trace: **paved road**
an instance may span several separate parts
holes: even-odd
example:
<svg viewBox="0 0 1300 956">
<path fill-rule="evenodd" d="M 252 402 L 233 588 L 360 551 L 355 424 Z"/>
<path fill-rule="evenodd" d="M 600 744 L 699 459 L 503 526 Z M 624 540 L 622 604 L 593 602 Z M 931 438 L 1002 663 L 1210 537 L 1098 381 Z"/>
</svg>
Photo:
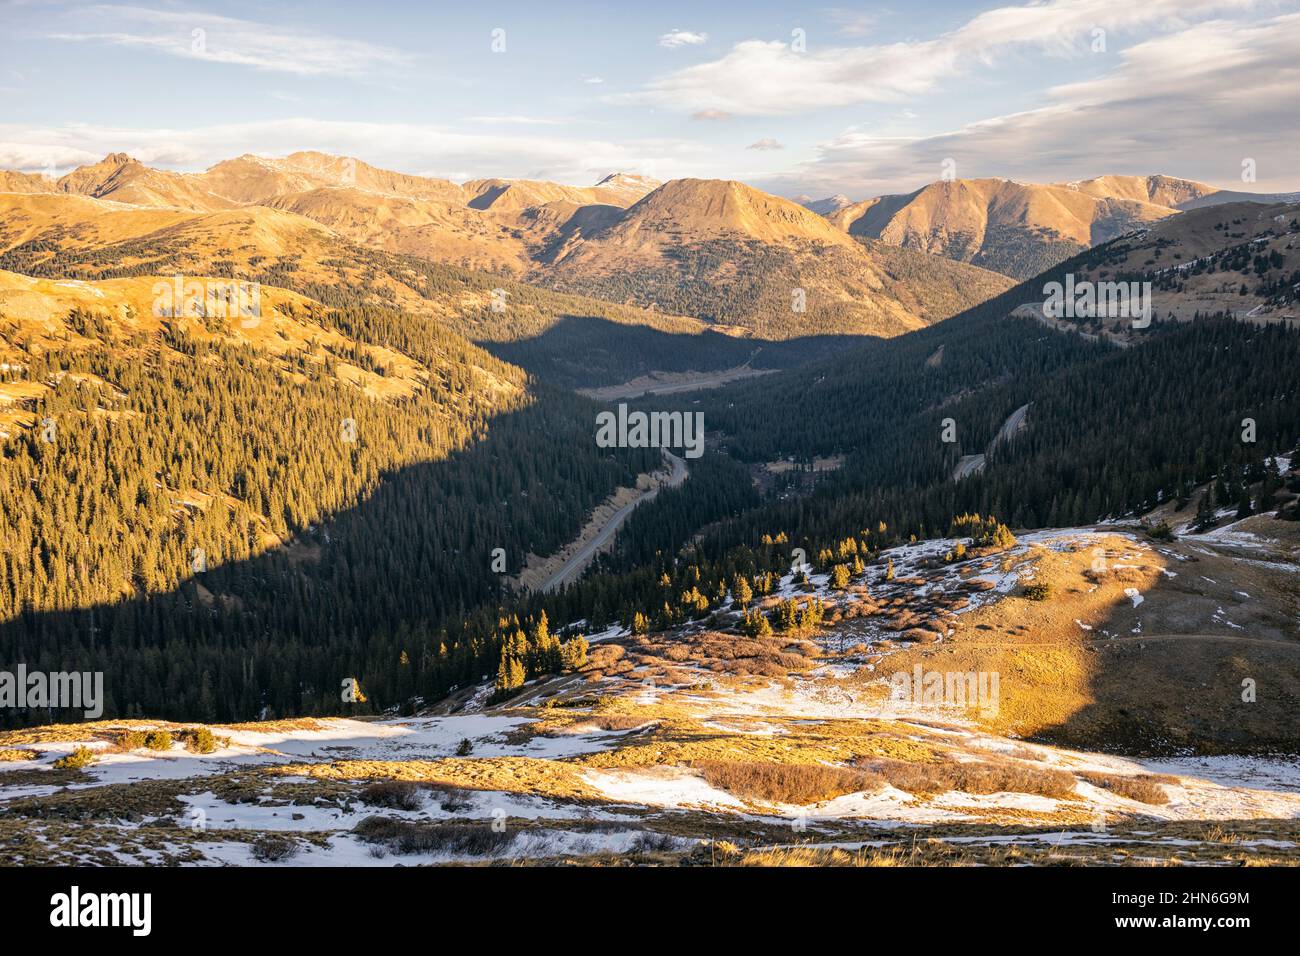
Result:
<svg viewBox="0 0 1300 956">
<path fill-rule="evenodd" d="M 741 379 L 769 374 L 776 369 L 753 369 L 750 364 L 763 349 L 759 348 L 754 351 L 746 362 L 739 366 L 710 372 L 685 373 L 693 377 L 680 381 L 644 384 L 645 376 L 619 385 L 588 389 L 578 389 L 579 393 L 603 401 L 608 401 L 652 395 L 665 395 L 713 388 Z"/>
<path fill-rule="evenodd" d="M 983 470 L 986 464 L 986 456 L 982 454 L 962 456 L 955 468 L 952 476 L 954 481 L 959 481 Z"/>
<path fill-rule="evenodd" d="M 656 487 L 614 513 L 593 538 L 568 559 L 541 587 L 540 591 L 553 591 L 581 576 L 604 544 L 610 540 L 625 520 L 639 504 L 653 499 L 659 491 Z M 666 484 L 667 487 L 679 487 L 688 475 L 688 469 L 683 459 L 665 450 L 663 454 L 672 466 L 672 472 Z"/>
<path fill-rule="evenodd" d="M 987 461 L 987 453 L 992 451 L 998 444 L 1012 440 L 1025 426 L 1025 418 L 1030 405 L 1026 404 L 1016 409 L 1005 421 L 986 449 L 986 454 L 962 455 L 953 472 L 951 480 L 958 481 L 985 470 Z"/>
<path fill-rule="evenodd" d="M 1025 404 L 1014 411 L 1006 420 L 990 445 L 990 449 L 996 446 L 1000 443 L 1012 440 L 1024 426 L 1026 415 L 1030 405 Z"/>
</svg>

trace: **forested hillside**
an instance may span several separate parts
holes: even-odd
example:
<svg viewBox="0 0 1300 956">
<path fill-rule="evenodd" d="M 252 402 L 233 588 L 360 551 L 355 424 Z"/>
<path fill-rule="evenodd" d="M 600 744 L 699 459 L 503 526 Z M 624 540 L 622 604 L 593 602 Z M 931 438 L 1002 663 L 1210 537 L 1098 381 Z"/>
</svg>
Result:
<svg viewBox="0 0 1300 956">
<path fill-rule="evenodd" d="M 498 598 L 504 572 L 515 572 L 527 552 L 550 553 L 573 536 L 594 504 L 659 461 L 657 449 L 601 451 L 590 439 L 596 405 L 573 394 L 526 384 L 525 374 L 436 325 L 377 308 L 315 309 L 310 316 L 320 336 L 282 354 L 240 339 L 235 318 L 165 318 L 153 331 L 132 330 L 108 315 L 79 311 L 68 315 L 63 347 L 9 348 L 5 385 L 26 408 L 27 426 L 3 445 L 4 544 L 0 564 L 0 650 L 6 658 L 57 671 L 66 662 L 106 671 L 112 713 L 206 714 L 228 718 L 335 708 L 340 679 L 382 658 L 385 639 L 401 634 L 422 673 L 459 671 L 442 688 L 495 661 L 495 651 L 457 640 L 469 612 Z M 363 369 L 381 381 L 392 371 L 370 353 L 375 346 L 420 368 L 414 391 L 382 398 L 358 388 L 345 369 Z M 504 554 L 504 568 L 493 567 L 496 548 Z"/>
</svg>

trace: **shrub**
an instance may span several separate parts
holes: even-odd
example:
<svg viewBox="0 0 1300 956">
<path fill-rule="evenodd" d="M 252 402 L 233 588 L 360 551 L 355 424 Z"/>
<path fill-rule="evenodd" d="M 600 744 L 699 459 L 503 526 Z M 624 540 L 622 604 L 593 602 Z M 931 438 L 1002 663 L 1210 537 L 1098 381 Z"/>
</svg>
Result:
<svg viewBox="0 0 1300 956">
<path fill-rule="evenodd" d="M 866 759 L 858 763 L 859 767 L 881 775 L 894 787 L 914 795 L 957 791 L 974 794 L 1006 792 L 1026 793 L 1064 799 L 1077 795 L 1075 776 L 1065 771 L 1037 769 L 1010 762 L 1002 763 L 985 762 L 961 763 L 950 761 L 931 763 L 914 763 L 883 759 Z"/>
<path fill-rule="evenodd" d="M 96 755 L 94 751 L 88 747 L 79 745 L 69 754 L 56 760 L 53 765 L 54 769 L 67 770 L 79 770 L 89 765 L 95 761 Z"/>
<path fill-rule="evenodd" d="M 1050 597 L 1052 590 L 1050 583 L 1044 582 L 1035 582 L 1025 585 L 1023 591 L 1024 595 L 1027 599 L 1035 601 L 1045 601 Z"/>
<path fill-rule="evenodd" d="M 292 839 L 277 833 L 267 833 L 259 836 L 253 841 L 251 849 L 253 857 L 260 862 L 269 863 L 286 859 L 294 855 L 298 849 L 297 843 Z"/>
<path fill-rule="evenodd" d="M 217 740 L 208 727 L 199 727 L 182 733 L 182 739 L 187 749 L 193 752 L 201 754 L 211 754 L 217 749 Z"/>
<path fill-rule="evenodd" d="M 1084 772 L 1079 775 L 1089 783 L 1130 799 L 1152 805 L 1163 805 L 1169 803 L 1169 797 L 1161 784 L 1177 780 L 1172 778 L 1146 774 L 1128 776 L 1091 772 Z"/>
<path fill-rule="evenodd" d="M 448 788 L 441 791 L 435 799 L 439 806 L 444 812 L 453 813 L 472 808 L 475 803 L 467 790 L 460 788 Z"/>
<path fill-rule="evenodd" d="M 421 808 L 422 802 L 419 786 L 409 781 L 393 780 L 373 783 L 361 790 L 357 797 L 366 805 L 384 807 L 390 809 L 413 811 Z"/>
<path fill-rule="evenodd" d="M 1162 520 L 1155 525 L 1147 526 L 1145 530 L 1147 535 L 1154 540 L 1165 541 L 1172 541 L 1175 537 L 1172 529 L 1167 521 Z"/>
<path fill-rule="evenodd" d="M 128 730 L 123 735 L 118 746 L 125 750 L 130 750 L 143 749 L 146 745 L 146 733 L 141 730 Z"/>
<path fill-rule="evenodd" d="M 803 805 L 833 799 L 844 794 L 877 788 L 881 782 L 879 777 L 863 770 L 819 764 L 783 764 L 725 760 L 695 761 L 692 766 L 699 770 L 709 784 L 741 797 L 769 802 Z"/>
<path fill-rule="evenodd" d="M 144 734 L 144 744 L 145 748 L 157 751 L 167 751 L 171 749 L 173 745 L 173 736 L 169 731 L 163 730 L 151 730 Z"/>
<path fill-rule="evenodd" d="M 375 816 L 362 819 L 353 829 L 353 833 L 364 842 L 382 845 L 392 852 L 399 854 L 434 853 L 449 853 L 480 856 L 505 847 L 513 840 L 513 834 L 503 831 L 499 832 L 483 823 L 426 824 Z"/>
<path fill-rule="evenodd" d="M 454 754 L 459 757 L 466 757 L 472 754 L 473 750 L 473 741 L 469 738 L 462 738 L 458 744 Z"/>
</svg>

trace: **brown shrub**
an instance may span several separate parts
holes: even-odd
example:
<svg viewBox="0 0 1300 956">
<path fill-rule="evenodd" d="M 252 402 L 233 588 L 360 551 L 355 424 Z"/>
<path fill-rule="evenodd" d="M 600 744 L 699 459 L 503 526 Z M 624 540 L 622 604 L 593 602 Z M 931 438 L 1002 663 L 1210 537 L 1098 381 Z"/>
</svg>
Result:
<svg viewBox="0 0 1300 956">
<path fill-rule="evenodd" d="M 753 676 L 782 677 L 788 675 L 789 669 L 774 661 L 752 658 L 734 661 L 727 664 L 721 662 L 713 669 L 741 676 Z"/>
<path fill-rule="evenodd" d="M 879 788 L 882 780 L 876 774 L 858 769 L 816 764 L 785 764 L 752 762 L 735 760 L 693 761 L 693 768 L 699 770 L 709 784 L 739 797 L 769 802 L 802 805 L 833 799 L 844 794 Z"/>
<path fill-rule="evenodd" d="M 352 831 L 362 841 L 383 846 L 396 854 L 437 853 L 450 853 L 477 856 L 484 855 L 509 844 L 513 839 L 513 833 L 495 831 L 492 827 L 481 823 L 425 824 L 375 816 L 364 818 Z"/>
<path fill-rule="evenodd" d="M 1127 798 L 1151 805 L 1163 805 L 1169 803 L 1169 797 L 1162 784 L 1176 782 L 1177 778 L 1144 774 L 1134 775 L 1120 775 L 1095 772 L 1083 772 L 1078 775 L 1089 783 Z"/>
<path fill-rule="evenodd" d="M 894 614 L 889 617 L 885 623 L 885 627 L 890 630 L 897 631 L 904 631 L 915 626 L 920 620 L 919 616 L 909 611 L 902 611 Z"/>
<path fill-rule="evenodd" d="M 387 780 L 374 783 L 362 789 L 358 794 L 358 799 L 368 805 L 393 809 L 413 811 L 419 809 L 423 803 L 420 788 L 410 781 L 396 780 Z"/>
<path fill-rule="evenodd" d="M 625 651 L 624 647 L 614 644 L 603 643 L 589 650 L 588 665 L 592 670 L 604 670 L 609 668 L 624 657 Z"/>
<path fill-rule="evenodd" d="M 929 763 L 913 763 L 882 759 L 866 759 L 858 762 L 857 766 L 880 775 L 896 788 L 912 794 L 937 794 L 953 790 L 973 794 L 985 794 L 1003 792 L 1027 793 L 1063 799 L 1076 796 L 1076 781 L 1073 775 L 1065 771 L 1040 769 L 1011 763 L 959 763 L 952 761 Z"/>
<path fill-rule="evenodd" d="M 626 731 L 636 729 L 649 723 L 645 718 L 628 715 L 608 715 L 595 718 L 593 723 L 603 731 Z"/>
<path fill-rule="evenodd" d="M 276 833 L 267 833 L 259 836 L 254 840 L 251 846 L 251 852 L 253 857 L 260 862 L 269 863 L 286 859 L 293 856 L 298 850 L 297 842 L 292 838 Z"/>
</svg>

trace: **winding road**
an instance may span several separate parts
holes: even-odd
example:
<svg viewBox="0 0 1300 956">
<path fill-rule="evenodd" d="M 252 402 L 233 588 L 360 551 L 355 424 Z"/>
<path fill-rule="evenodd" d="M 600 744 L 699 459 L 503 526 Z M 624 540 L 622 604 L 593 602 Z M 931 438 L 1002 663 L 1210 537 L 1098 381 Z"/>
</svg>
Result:
<svg viewBox="0 0 1300 956">
<path fill-rule="evenodd" d="M 596 535 L 564 563 L 539 589 L 544 592 L 552 591 L 577 579 L 590 564 L 601 549 L 616 533 L 621 525 L 637 506 L 644 502 L 652 500 L 657 494 L 660 487 L 679 487 L 689 474 L 685 461 L 664 449 L 663 454 L 672 466 L 672 472 L 664 485 L 657 486 L 612 514 Z"/>
</svg>

